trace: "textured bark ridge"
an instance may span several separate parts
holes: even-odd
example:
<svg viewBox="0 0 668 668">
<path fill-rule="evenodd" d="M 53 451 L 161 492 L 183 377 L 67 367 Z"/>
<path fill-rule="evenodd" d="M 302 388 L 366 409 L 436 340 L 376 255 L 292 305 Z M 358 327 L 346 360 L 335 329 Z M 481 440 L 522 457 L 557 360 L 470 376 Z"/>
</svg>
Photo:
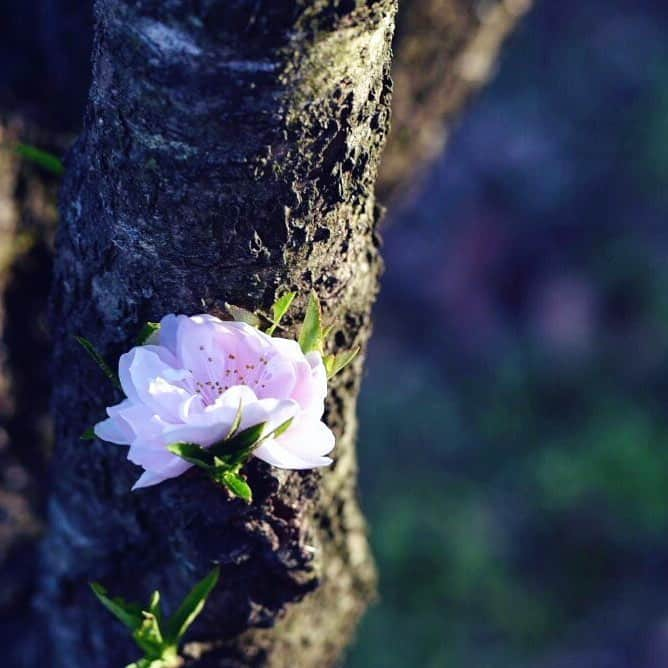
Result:
<svg viewBox="0 0 668 668">
<path fill-rule="evenodd" d="M 380 266 L 374 230 L 377 218 L 373 192 L 378 158 L 387 132 L 391 86 L 388 70 L 396 0 L 198 0 L 98 0 L 94 70 L 85 128 L 69 159 L 63 190 L 51 317 L 54 351 L 56 446 L 39 607 L 44 611 L 51 667 L 120 666 L 137 655 L 126 633 L 91 596 L 87 582 L 98 579 L 129 599 L 145 598 L 156 587 L 172 606 L 215 563 L 221 564 L 221 581 L 193 631 L 188 663 L 199 666 L 331 666 L 337 659 L 374 589 L 374 571 L 355 494 L 355 406 L 363 358 L 338 377 L 329 394 L 327 420 L 338 435 L 334 467 L 323 472 L 284 472 L 254 460 L 247 469 L 256 500 L 248 507 L 195 472 L 140 492 L 128 492 L 139 471 L 125 459 L 125 448 L 78 438 L 119 397 L 72 341 L 77 333 L 91 338 L 111 361 L 130 346 L 142 323 L 169 313 L 221 312 L 225 301 L 250 308 L 268 308 L 281 289 L 296 289 L 301 297 L 294 315 L 299 316 L 311 287 L 319 293 L 327 319 L 337 324 L 333 338 L 336 347 L 366 345 Z"/>
</svg>

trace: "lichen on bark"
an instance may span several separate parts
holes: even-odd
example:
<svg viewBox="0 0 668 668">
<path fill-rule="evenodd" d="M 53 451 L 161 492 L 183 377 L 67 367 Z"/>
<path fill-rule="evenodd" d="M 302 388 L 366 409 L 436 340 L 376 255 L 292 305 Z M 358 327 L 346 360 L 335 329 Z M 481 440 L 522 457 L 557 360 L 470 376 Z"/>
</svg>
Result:
<svg viewBox="0 0 668 668">
<path fill-rule="evenodd" d="M 255 460 L 247 468 L 256 499 L 251 507 L 234 500 L 195 471 L 137 494 L 128 492 L 136 471 L 116 445 L 81 442 L 79 435 L 119 398 L 77 348 L 72 336 L 85 334 L 111 359 L 129 347 L 141 324 L 170 312 L 220 314 L 225 302 L 266 310 L 282 289 L 296 290 L 300 296 L 289 324 L 292 334 L 310 289 L 317 290 L 327 318 L 336 323 L 333 339 L 335 347 L 366 346 L 380 267 L 374 185 L 379 156 L 387 132 L 391 86 L 388 70 L 396 0 L 314 2 L 281 0 L 97 0 L 93 79 L 83 132 L 69 158 L 62 194 L 51 318 L 54 349 L 56 444 L 53 466 L 48 536 L 43 546 L 39 606 L 43 611 L 52 666 L 118 666 L 134 656 L 130 639 L 89 594 L 87 581 L 99 580 L 135 600 L 157 587 L 172 605 L 215 562 L 221 564 L 221 581 L 195 628 L 186 654 L 196 666 L 329 666 L 336 662 L 374 590 L 374 575 L 363 520 L 356 501 L 355 408 L 363 355 L 332 384 L 326 419 L 337 435 L 334 467 L 322 472 L 283 472 Z"/>
</svg>

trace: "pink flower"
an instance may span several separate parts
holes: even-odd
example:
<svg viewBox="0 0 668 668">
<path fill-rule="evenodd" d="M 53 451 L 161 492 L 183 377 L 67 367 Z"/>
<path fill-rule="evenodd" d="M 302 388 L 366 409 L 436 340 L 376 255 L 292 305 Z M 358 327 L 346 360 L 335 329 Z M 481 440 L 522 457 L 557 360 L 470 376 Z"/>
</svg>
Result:
<svg viewBox="0 0 668 668">
<path fill-rule="evenodd" d="M 191 442 L 207 447 L 227 437 L 241 403 L 241 430 L 266 421 L 265 434 L 292 418 L 290 426 L 278 436 L 263 440 L 253 454 L 273 466 L 289 469 L 303 469 L 329 465 L 332 460 L 326 456 L 334 446 L 334 435 L 322 421 L 327 385 L 326 374 L 321 355 L 315 352 L 304 355 L 296 341 L 270 336 L 245 323 L 223 321 L 210 315 L 186 316 L 167 315 L 162 319 L 160 328 L 145 345 L 135 347 L 119 359 L 119 375 L 122 388 L 128 398 L 107 410 L 109 417 L 94 427 L 96 437 L 130 447 L 127 459 L 145 468 L 132 489 L 153 485 L 181 474 L 192 465 L 167 450 L 167 446 L 176 442 Z"/>
</svg>

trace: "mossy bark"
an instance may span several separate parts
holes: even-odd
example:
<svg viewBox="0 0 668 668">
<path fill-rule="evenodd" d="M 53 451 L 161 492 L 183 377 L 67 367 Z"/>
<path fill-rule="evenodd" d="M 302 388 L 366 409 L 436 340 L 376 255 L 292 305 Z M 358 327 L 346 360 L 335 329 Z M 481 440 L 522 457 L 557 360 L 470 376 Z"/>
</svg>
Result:
<svg viewBox="0 0 668 668">
<path fill-rule="evenodd" d="M 286 0 L 98 0 L 94 54 L 94 73 L 84 131 L 69 158 L 63 190 L 51 314 L 54 349 L 56 448 L 53 465 L 48 537 L 44 544 L 39 604 L 44 613 L 51 666 L 67 668 L 122 665 L 136 655 L 126 632 L 92 597 L 87 582 L 98 579 L 126 598 L 146 598 L 155 587 L 172 606 L 215 563 L 221 564 L 221 580 L 185 649 L 190 666 L 327 666 L 336 663 L 374 589 L 374 570 L 356 497 L 355 404 L 362 371 L 363 355 L 332 384 L 326 419 L 337 435 L 334 466 L 324 472 L 284 472 L 254 460 L 247 469 L 256 500 L 248 507 L 194 471 L 146 491 L 128 491 L 138 472 L 118 446 L 80 441 L 79 435 L 120 398 L 76 346 L 73 335 L 90 337 L 110 360 L 129 347 L 142 324 L 170 312 L 221 314 L 225 302 L 266 310 L 281 290 L 294 289 L 301 295 L 291 321 L 292 333 L 308 292 L 315 288 L 334 327 L 333 347 L 367 346 L 380 267 L 374 185 L 379 156 L 388 128 L 390 96 L 390 47 L 396 0 L 346 0 L 323 2 Z"/>
</svg>

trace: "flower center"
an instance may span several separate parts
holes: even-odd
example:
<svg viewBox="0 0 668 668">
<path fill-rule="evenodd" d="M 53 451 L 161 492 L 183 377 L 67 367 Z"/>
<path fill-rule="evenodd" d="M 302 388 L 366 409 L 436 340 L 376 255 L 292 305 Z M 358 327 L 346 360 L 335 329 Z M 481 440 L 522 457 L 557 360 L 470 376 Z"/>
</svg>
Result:
<svg viewBox="0 0 668 668">
<path fill-rule="evenodd" d="M 256 395 L 260 396 L 271 374 L 267 369 L 269 360 L 266 354 L 251 356 L 247 354 L 241 356 L 227 352 L 222 360 L 205 350 L 204 346 L 200 346 L 200 350 L 205 362 L 196 374 L 189 370 L 193 375 L 193 387 L 188 389 L 200 395 L 206 405 L 210 405 L 227 390 L 234 386 L 245 385 L 254 391 Z"/>
</svg>

